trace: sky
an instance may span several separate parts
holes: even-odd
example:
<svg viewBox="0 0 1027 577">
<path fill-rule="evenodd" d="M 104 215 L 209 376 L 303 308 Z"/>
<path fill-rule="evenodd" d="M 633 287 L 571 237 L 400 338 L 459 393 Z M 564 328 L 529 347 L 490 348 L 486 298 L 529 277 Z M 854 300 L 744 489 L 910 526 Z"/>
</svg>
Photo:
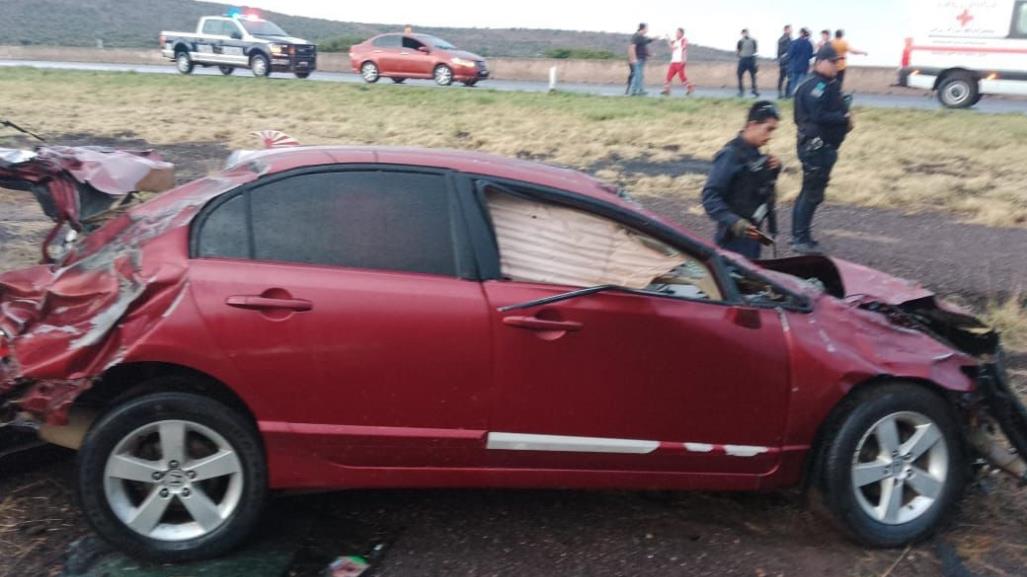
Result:
<svg viewBox="0 0 1027 577">
<path fill-rule="evenodd" d="M 649 22 L 652 35 L 669 34 L 679 26 L 684 27 L 690 42 L 733 51 L 742 27 L 746 27 L 759 42 L 761 55 L 773 57 L 783 24 L 792 24 L 794 29 L 809 27 L 815 39 L 822 29 L 843 28 L 852 46 L 868 52 L 868 56 L 852 56 L 849 65 L 898 66 L 905 36 L 909 36 L 910 22 L 908 0 L 645 0 L 641 2 L 559 2 L 551 0 L 518 0 L 510 2 L 485 2 L 481 0 L 390 0 L 375 2 L 344 2 L 337 0 L 246 0 L 245 5 L 287 14 L 357 22 L 408 24 L 424 26 L 499 28 L 541 28 L 633 33 L 639 22 Z"/>
</svg>

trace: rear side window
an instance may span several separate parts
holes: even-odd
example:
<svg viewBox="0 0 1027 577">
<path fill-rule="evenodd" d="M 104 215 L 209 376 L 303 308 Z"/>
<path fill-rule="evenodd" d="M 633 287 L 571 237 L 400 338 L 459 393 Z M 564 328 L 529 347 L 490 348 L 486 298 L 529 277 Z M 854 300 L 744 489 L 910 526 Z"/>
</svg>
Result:
<svg viewBox="0 0 1027 577">
<path fill-rule="evenodd" d="M 452 209 L 445 178 L 437 174 L 361 171 L 296 175 L 254 189 L 222 204 L 212 210 L 201 224 L 195 253 L 201 257 L 248 258 L 259 260 L 458 276 Z"/>
<path fill-rule="evenodd" d="M 215 20 L 211 19 L 204 22 L 203 30 L 203 34 L 214 35 L 227 35 L 224 24 L 226 23 L 222 20 Z"/>
<path fill-rule="evenodd" d="M 378 38 L 373 41 L 373 46 L 380 48 L 399 48 L 401 45 L 401 37 L 397 35 L 386 35 Z"/>
<path fill-rule="evenodd" d="M 1013 35 L 1022 37 L 1027 36 L 1027 2 L 1020 2 L 1015 6 L 1013 25 Z"/>
</svg>

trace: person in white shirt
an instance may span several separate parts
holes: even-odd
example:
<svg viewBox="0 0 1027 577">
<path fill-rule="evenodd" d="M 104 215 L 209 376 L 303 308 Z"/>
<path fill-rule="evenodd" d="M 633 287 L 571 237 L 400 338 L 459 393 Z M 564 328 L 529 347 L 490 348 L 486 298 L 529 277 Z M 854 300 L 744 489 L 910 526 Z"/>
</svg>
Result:
<svg viewBox="0 0 1027 577">
<path fill-rule="evenodd" d="M 687 53 L 687 40 L 684 36 L 685 32 L 683 28 L 678 28 L 676 34 L 675 38 L 669 41 L 669 45 L 671 50 L 671 61 L 668 70 L 663 90 L 661 94 L 666 95 L 670 95 L 671 91 L 671 83 L 675 76 L 679 77 L 682 85 L 686 87 L 687 94 L 692 94 L 694 87 L 688 80 L 686 73 Z"/>
</svg>

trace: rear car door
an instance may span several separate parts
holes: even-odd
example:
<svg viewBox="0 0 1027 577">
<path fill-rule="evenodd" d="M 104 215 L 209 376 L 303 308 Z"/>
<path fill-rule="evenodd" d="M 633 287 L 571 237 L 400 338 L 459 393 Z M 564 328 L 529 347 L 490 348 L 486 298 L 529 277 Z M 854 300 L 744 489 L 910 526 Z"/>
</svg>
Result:
<svg viewBox="0 0 1027 577">
<path fill-rule="evenodd" d="M 499 275 L 483 284 L 493 315 L 496 397 L 488 441 L 490 465 L 500 467 L 661 471 L 757 475 L 771 472 L 778 464 L 789 394 L 788 356 L 780 312 L 729 304 L 721 280 L 708 263 L 604 216 L 523 196 L 498 187 L 480 187 L 496 243 Z M 588 287 L 610 285 L 635 286 L 638 292 L 599 291 L 586 296 L 510 309 L 506 308 Z"/>
<path fill-rule="evenodd" d="M 262 426 L 293 433 L 325 459 L 352 466 L 465 466 L 481 460 L 490 382 L 489 320 L 486 304 L 467 252 L 463 224 L 445 172 L 362 169 L 312 171 L 277 177 L 217 201 L 195 222 L 191 290 L 215 339 L 238 373 L 238 384 L 276 409 Z"/>
</svg>

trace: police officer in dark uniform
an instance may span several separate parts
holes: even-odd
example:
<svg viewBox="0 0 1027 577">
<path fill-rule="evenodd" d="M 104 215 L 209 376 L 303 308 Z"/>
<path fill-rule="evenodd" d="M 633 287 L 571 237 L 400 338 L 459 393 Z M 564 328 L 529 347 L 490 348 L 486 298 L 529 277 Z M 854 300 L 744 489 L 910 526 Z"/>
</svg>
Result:
<svg viewBox="0 0 1027 577">
<path fill-rule="evenodd" d="M 750 108 L 745 126 L 736 138 L 726 144 L 715 156 L 713 167 L 702 192 L 702 201 L 705 211 L 717 224 L 715 239 L 717 245 L 752 259 L 760 258 L 762 244 L 777 234 L 777 226 L 775 208 L 776 195 L 775 184 L 782 165 L 775 156 L 762 154 L 759 149 L 769 141 L 781 118 L 774 104 L 768 101 L 759 101 Z M 765 223 L 770 236 L 762 234 L 759 230 Z"/>
<path fill-rule="evenodd" d="M 811 230 L 814 213 L 819 205 L 823 202 L 831 171 L 838 157 L 838 150 L 852 126 L 848 105 L 842 95 L 839 84 L 836 80 L 837 72 L 836 64 L 837 54 L 829 42 L 817 52 L 814 68 L 814 74 L 799 86 L 795 94 L 794 117 L 798 134 L 797 150 L 803 169 L 802 189 L 793 209 L 791 245 L 794 251 L 801 254 L 820 254 L 819 244 L 812 237 Z"/>
</svg>

